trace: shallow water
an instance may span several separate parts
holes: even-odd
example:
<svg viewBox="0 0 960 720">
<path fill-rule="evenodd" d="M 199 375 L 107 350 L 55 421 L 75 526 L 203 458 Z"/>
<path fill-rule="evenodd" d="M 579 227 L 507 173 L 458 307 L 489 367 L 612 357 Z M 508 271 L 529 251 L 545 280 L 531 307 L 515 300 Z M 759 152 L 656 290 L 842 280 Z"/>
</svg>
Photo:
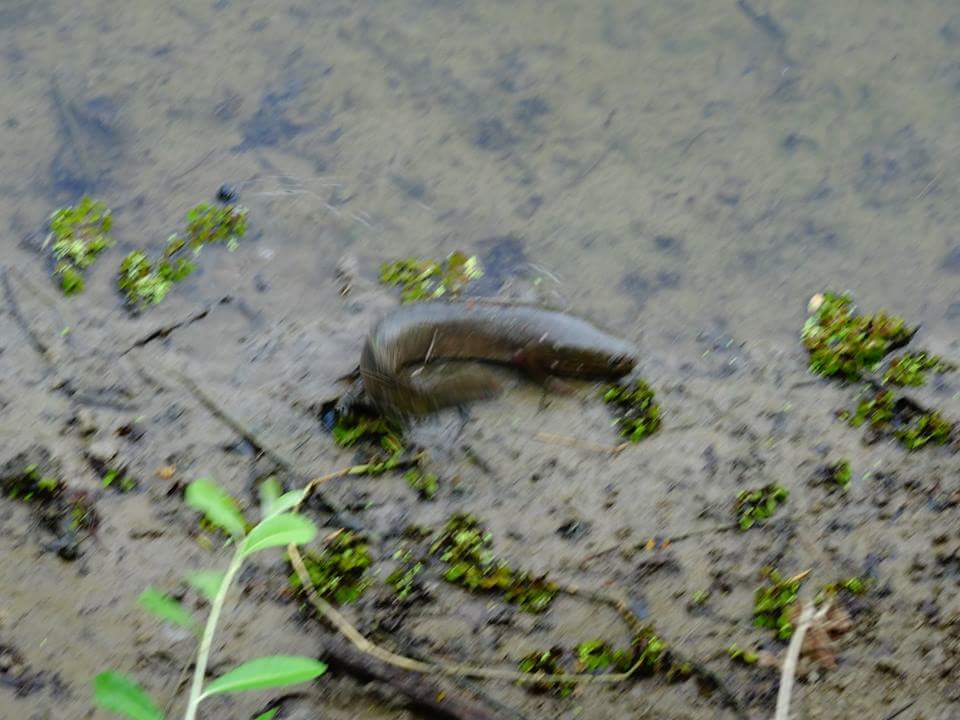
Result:
<svg viewBox="0 0 960 720">
<path fill-rule="evenodd" d="M 908 455 L 895 445 L 871 445 L 833 417 L 853 391 L 809 377 L 798 335 L 810 296 L 826 288 L 849 289 L 866 311 L 888 308 L 922 326 L 914 345 L 960 358 L 960 13 L 951 1 L 848 3 L 792 0 L 556 3 L 356 2 L 14 2 L 0 8 L 0 229 L 20 315 L 51 350 L 53 362 L 44 365 L 8 301 L 0 323 L 0 462 L 38 442 L 57 455 L 71 484 L 97 493 L 103 527 L 75 564 L 42 550 L 44 537 L 23 506 L 0 504 L 0 587 L 5 587 L 0 636 L 45 681 L 21 697 L 0 684 L 3 705 L 28 718 L 91 717 L 87 679 L 104 666 L 132 673 L 159 696 L 170 696 L 193 645 L 140 613 L 132 602 L 147 583 L 172 592 L 183 570 L 223 561 L 191 540 L 193 517 L 155 468 L 172 463 L 184 481 L 208 472 L 246 498 L 264 463 L 177 384 L 172 370 L 183 370 L 311 474 L 349 464 L 308 411 L 353 364 L 367 326 L 397 301 L 372 283 L 381 259 L 464 250 L 479 254 L 487 270 L 484 292 L 508 294 L 538 277 L 554 298 L 640 344 L 643 374 L 657 389 L 666 413 L 664 431 L 617 458 L 536 441 L 537 431 L 613 443 L 606 412 L 588 394 L 549 402 L 527 386 L 471 410 L 468 442 L 491 466 L 484 473 L 454 452 L 438 501 L 419 503 L 400 477 L 354 481 L 331 490 L 384 536 L 381 555 L 388 559 L 406 522 L 431 524 L 462 508 L 486 519 L 504 556 L 585 584 L 608 584 L 644 608 L 665 637 L 721 674 L 751 716 L 771 716 L 777 672 L 731 665 L 722 652 L 732 642 L 780 647 L 749 623 L 758 568 L 772 562 L 793 573 L 812 567 L 819 583 L 871 569 L 879 586 L 839 648 L 840 667 L 796 688 L 798 718 L 879 717 L 913 701 L 903 718 L 948 718 L 960 713 L 958 456 L 946 448 Z M 111 286 L 117 262 L 134 246 L 158 251 L 191 205 L 211 198 L 222 183 L 232 184 L 251 211 L 251 233 L 236 252 L 205 250 L 200 271 L 155 309 L 131 318 Z M 535 647 L 577 644 L 594 609 L 562 604 L 537 626 L 520 614 L 506 626 L 488 624 L 490 608 L 438 585 L 436 601 L 405 618 L 404 633 L 442 657 L 507 663 Z M 694 686 L 645 681 L 559 700 L 497 685 L 485 689 L 529 717 L 718 717 L 719 704 Z M 113 207 L 117 245 L 90 272 L 87 292 L 68 302 L 57 296 L 41 246 L 48 214 L 88 191 Z M 323 632 L 316 623 L 294 624 L 295 606 L 278 602 L 284 570 L 277 557 L 246 580 L 249 593 L 230 616 L 215 671 L 258 652 L 309 652 Z M 662 557 L 605 555 L 581 572 L 581 559 L 623 541 L 723 524 L 737 490 L 775 481 L 790 488 L 790 521 L 775 528 L 679 542 Z M 341 678 L 322 682 L 285 705 L 286 717 L 410 717 L 393 699 Z M 137 494 L 104 492 L 83 453 L 103 438 L 113 442 L 143 481 Z M 841 502 L 806 483 L 819 463 L 849 456 L 856 480 Z M 86 407 L 56 388 L 64 377 L 83 390 L 126 388 L 132 408 Z M 278 694 L 260 693 L 210 707 L 211 716 L 249 717 Z M 960 417 L 956 376 L 917 395 Z M 353 295 L 340 297 L 335 265 L 349 253 L 360 270 Z M 139 339 L 209 308 L 208 316 L 119 357 Z M 114 428 L 138 416 L 147 431 L 138 443 L 112 437 Z M 688 611 L 687 596 L 708 586 L 713 592 L 706 611 Z M 100 429 L 88 437 L 66 422 L 80 410 Z M 555 531 L 573 519 L 589 531 L 571 541 Z M 378 609 L 365 605 L 355 619 L 370 630 Z M 590 635 L 623 633 L 611 620 Z"/>
</svg>

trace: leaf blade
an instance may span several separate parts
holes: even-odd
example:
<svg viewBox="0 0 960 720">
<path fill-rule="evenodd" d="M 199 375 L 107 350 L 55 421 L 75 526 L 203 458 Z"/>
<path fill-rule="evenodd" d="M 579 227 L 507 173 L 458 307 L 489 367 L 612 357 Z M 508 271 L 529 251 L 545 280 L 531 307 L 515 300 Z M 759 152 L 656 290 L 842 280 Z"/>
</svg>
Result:
<svg viewBox="0 0 960 720">
<path fill-rule="evenodd" d="M 120 714 L 132 720 L 163 720 L 163 715 L 147 694 L 137 683 L 123 675 L 110 671 L 99 673 L 93 680 L 93 690 L 95 703 L 105 710 Z"/>
<path fill-rule="evenodd" d="M 235 537 L 241 537 L 245 534 L 246 524 L 234 498 L 209 478 L 200 478 L 190 483 L 186 491 L 185 500 L 192 507 L 204 513 L 210 522 L 222 528 Z"/>
<path fill-rule="evenodd" d="M 311 680 L 323 674 L 327 668 L 326 664 L 311 658 L 299 656 L 267 656 L 246 662 L 214 680 L 205 688 L 202 697 L 207 697 L 215 694 L 281 687 Z"/>
<path fill-rule="evenodd" d="M 212 602 L 215 598 L 221 588 L 225 573 L 221 571 L 212 570 L 193 572 L 187 576 L 188 583 L 200 592 L 208 601 Z"/>
<path fill-rule="evenodd" d="M 138 603 L 143 609 L 159 618 L 193 631 L 196 629 L 196 622 L 192 615 L 178 602 L 160 592 L 149 585 L 138 598 Z"/>
<path fill-rule="evenodd" d="M 242 544 L 241 551 L 244 557 L 263 549 L 282 545 L 307 543 L 315 537 L 317 530 L 311 521 L 300 515 L 293 513 L 281 513 L 270 517 L 263 521 L 253 528 Z"/>
<path fill-rule="evenodd" d="M 276 715 L 280 708 L 276 707 L 263 713 L 255 718 L 253 720 L 271 720 Z"/>
</svg>

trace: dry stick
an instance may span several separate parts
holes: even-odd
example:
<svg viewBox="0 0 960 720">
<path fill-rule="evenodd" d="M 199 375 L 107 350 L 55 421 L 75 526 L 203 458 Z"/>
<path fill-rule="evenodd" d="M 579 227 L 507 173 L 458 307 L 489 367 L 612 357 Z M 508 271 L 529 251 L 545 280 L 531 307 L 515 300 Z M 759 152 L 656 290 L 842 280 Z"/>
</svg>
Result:
<svg viewBox="0 0 960 720">
<path fill-rule="evenodd" d="M 774 720 L 789 720 L 789 706 L 797 668 L 805 636 L 811 624 L 825 617 L 830 607 L 829 601 L 818 611 L 813 602 L 807 602 L 802 609 L 787 652 L 782 671 Z M 809 571 L 800 575 L 805 576 Z"/>
</svg>

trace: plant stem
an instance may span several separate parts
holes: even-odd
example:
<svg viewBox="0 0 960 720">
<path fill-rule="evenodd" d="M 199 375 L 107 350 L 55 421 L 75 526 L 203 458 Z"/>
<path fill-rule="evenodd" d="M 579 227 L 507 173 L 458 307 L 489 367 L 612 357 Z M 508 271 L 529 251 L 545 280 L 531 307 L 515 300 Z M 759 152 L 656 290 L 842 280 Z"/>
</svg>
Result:
<svg viewBox="0 0 960 720">
<path fill-rule="evenodd" d="M 243 559 L 239 543 L 237 549 L 226 571 L 216 597 L 214 598 L 198 651 L 194 674 L 184 720 L 195 720 L 198 706 L 202 698 L 203 683 L 207 664 L 217 623 L 229 588 L 234 577 L 241 567 Z"/>
</svg>

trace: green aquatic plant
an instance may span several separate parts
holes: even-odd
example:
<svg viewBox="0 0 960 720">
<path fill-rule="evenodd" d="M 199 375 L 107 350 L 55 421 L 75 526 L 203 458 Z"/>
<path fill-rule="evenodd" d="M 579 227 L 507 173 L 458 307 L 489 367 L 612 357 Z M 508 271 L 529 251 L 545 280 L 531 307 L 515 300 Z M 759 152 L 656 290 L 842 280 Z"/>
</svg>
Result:
<svg viewBox="0 0 960 720">
<path fill-rule="evenodd" d="M 883 375 L 883 383 L 901 386 L 923 386 L 926 382 L 926 376 L 929 371 L 941 374 L 956 370 L 956 366 L 946 361 L 940 356 L 929 354 L 924 351 L 907 352 L 892 359 Z"/>
<path fill-rule="evenodd" d="M 117 279 L 117 287 L 124 295 L 128 304 L 134 308 L 158 303 L 164 299 L 175 283 L 179 282 L 191 274 L 195 269 L 194 264 L 183 258 L 172 259 L 166 255 L 159 260 L 151 261 L 144 252 L 137 250 L 129 253 L 121 263 Z"/>
<path fill-rule="evenodd" d="M 780 485 L 774 484 L 769 484 L 760 488 L 751 490 L 745 490 L 738 493 L 734 506 L 734 511 L 737 517 L 740 529 L 745 531 L 771 517 L 782 503 L 786 501 L 789 496 L 789 491 Z"/>
<path fill-rule="evenodd" d="M 828 377 L 836 376 L 849 380 L 859 380 L 865 372 L 875 371 L 884 357 L 894 350 L 907 344 L 916 332 L 916 328 L 908 327 L 903 318 L 882 313 L 871 315 L 859 315 L 849 295 L 827 291 L 815 297 L 811 302 L 811 314 L 805 322 L 801 335 L 803 343 L 809 354 L 809 368 L 813 373 Z"/>
<path fill-rule="evenodd" d="M 534 690 L 540 692 L 553 692 L 561 697 L 569 696 L 577 686 L 573 682 L 555 681 L 550 679 L 550 675 L 560 675 L 564 673 L 561 662 L 564 655 L 564 650 L 558 646 L 548 650 L 531 652 L 520 659 L 517 666 L 521 672 L 538 676 L 543 676 L 543 679 L 528 686 Z"/>
<path fill-rule="evenodd" d="M 835 581 L 822 586 L 815 597 L 815 604 L 821 604 L 828 599 L 842 593 L 847 593 L 850 595 L 859 596 L 864 594 L 868 591 L 870 584 L 870 579 L 865 577 L 857 576 L 852 576 L 847 578 Z"/>
<path fill-rule="evenodd" d="M 452 253 L 443 261 L 408 258 L 380 265 L 380 283 L 401 287 L 401 299 L 404 303 L 459 294 L 468 283 L 483 276 L 483 272 L 477 257 L 457 251 Z"/>
<path fill-rule="evenodd" d="M 366 574 L 373 561 L 366 540 L 360 535 L 347 530 L 337 533 L 327 540 L 319 553 L 308 552 L 303 555 L 303 561 L 316 592 L 322 597 L 332 600 L 338 604 L 347 604 L 358 600 L 371 583 Z M 299 576 L 294 572 L 289 579 L 291 587 L 298 589 L 302 586 Z"/>
<path fill-rule="evenodd" d="M 792 618 L 800 587 L 805 574 L 784 579 L 776 569 L 766 568 L 763 573 L 767 579 L 767 584 L 757 588 L 755 592 L 753 614 L 755 626 L 774 630 L 778 639 L 785 640 L 792 636 L 793 630 Z"/>
<path fill-rule="evenodd" d="M 186 579 L 209 602 L 210 610 L 201 632 L 191 612 L 174 599 L 152 588 L 147 588 L 139 599 L 141 607 L 161 619 L 200 634 L 196 662 L 183 719 L 195 720 L 200 702 L 217 694 L 283 687 L 315 679 L 326 671 L 326 665 L 310 657 L 275 655 L 249 660 L 207 683 L 206 674 L 216 629 L 229 590 L 246 559 L 265 549 L 309 542 L 316 534 L 316 528 L 307 518 L 290 511 L 300 500 L 302 491 L 280 494 L 277 484 L 265 483 L 261 488 L 261 521 L 247 532 L 248 524 L 232 498 L 212 480 L 202 479 L 192 482 L 185 493 L 187 503 L 204 514 L 207 520 L 230 535 L 236 548 L 225 572 L 210 570 L 192 574 Z M 100 708 L 133 720 L 163 720 L 164 715 L 147 693 L 133 680 L 113 670 L 98 674 L 93 682 L 94 701 Z M 269 711 L 258 716 L 257 720 L 266 720 L 273 715 Z"/>
<path fill-rule="evenodd" d="M 866 423 L 876 433 L 894 436 L 907 450 L 914 451 L 929 444 L 942 445 L 948 443 L 952 438 L 955 426 L 937 410 L 925 411 L 896 397 L 892 391 L 883 390 L 860 402 L 853 413 L 846 411 L 840 412 L 840 417 L 847 420 L 851 426 L 858 427 Z"/>
<path fill-rule="evenodd" d="M 612 406 L 612 410 L 616 418 L 615 422 L 621 436 L 632 442 L 637 442 L 658 430 L 661 424 L 661 409 L 655 401 L 655 393 L 645 381 L 638 379 L 626 384 L 611 384 L 601 388 L 601 396 L 604 402 Z"/>
<path fill-rule="evenodd" d="M 843 459 L 827 467 L 827 473 L 829 480 L 846 490 L 852 478 L 852 473 L 850 464 L 848 460 Z"/>
<path fill-rule="evenodd" d="M 101 478 L 101 483 L 104 488 L 113 487 L 124 493 L 132 491 L 137 487 L 137 480 L 125 472 L 123 468 L 117 467 L 107 466 Z"/>
<path fill-rule="evenodd" d="M 413 467 L 406 471 L 404 477 L 410 487 L 417 491 L 420 497 L 428 500 L 433 499 L 438 491 L 438 478 L 436 474 L 424 471 L 419 467 Z"/>
<path fill-rule="evenodd" d="M 396 552 L 392 558 L 400 563 L 387 578 L 387 582 L 393 589 L 398 599 L 403 600 L 412 594 L 417 586 L 417 577 L 424 567 L 423 562 L 417 559 L 407 550 L 401 549 Z"/>
<path fill-rule="evenodd" d="M 59 278 L 62 291 L 68 295 L 83 291 L 84 285 L 83 271 L 90 267 L 99 255 L 113 244 L 110 232 L 112 221 L 111 213 L 104 203 L 84 196 L 76 206 L 68 206 L 57 210 L 51 215 L 47 243 L 52 243 L 52 251 L 56 261 L 54 272 Z"/>
<path fill-rule="evenodd" d="M 195 251 L 208 244 L 223 243 L 231 250 L 236 249 L 239 241 L 246 233 L 248 210 L 243 206 L 234 204 L 216 205 L 201 203 L 190 209 L 187 214 L 187 224 L 182 241 Z"/>
<path fill-rule="evenodd" d="M 42 473 L 37 464 L 30 464 L 25 467 L 22 473 L 16 473 L 0 478 L 0 486 L 7 497 L 24 502 L 46 502 L 58 497 L 62 492 L 62 486 L 59 480 L 53 476 Z"/>
<path fill-rule="evenodd" d="M 755 652 L 748 650 L 741 649 L 735 642 L 727 648 L 727 652 L 732 661 L 747 665 L 753 665 L 757 663 L 759 659 L 759 655 Z"/>
<path fill-rule="evenodd" d="M 500 591 L 506 601 L 517 605 L 527 612 L 538 613 L 547 609 L 558 592 L 558 587 L 545 576 L 534 576 L 529 573 L 515 570 L 493 555 L 491 536 L 473 516 L 457 512 L 449 519 L 440 535 L 430 548 L 431 554 L 438 555 L 448 566 L 443 579 L 474 592 Z"/>
</svg>

